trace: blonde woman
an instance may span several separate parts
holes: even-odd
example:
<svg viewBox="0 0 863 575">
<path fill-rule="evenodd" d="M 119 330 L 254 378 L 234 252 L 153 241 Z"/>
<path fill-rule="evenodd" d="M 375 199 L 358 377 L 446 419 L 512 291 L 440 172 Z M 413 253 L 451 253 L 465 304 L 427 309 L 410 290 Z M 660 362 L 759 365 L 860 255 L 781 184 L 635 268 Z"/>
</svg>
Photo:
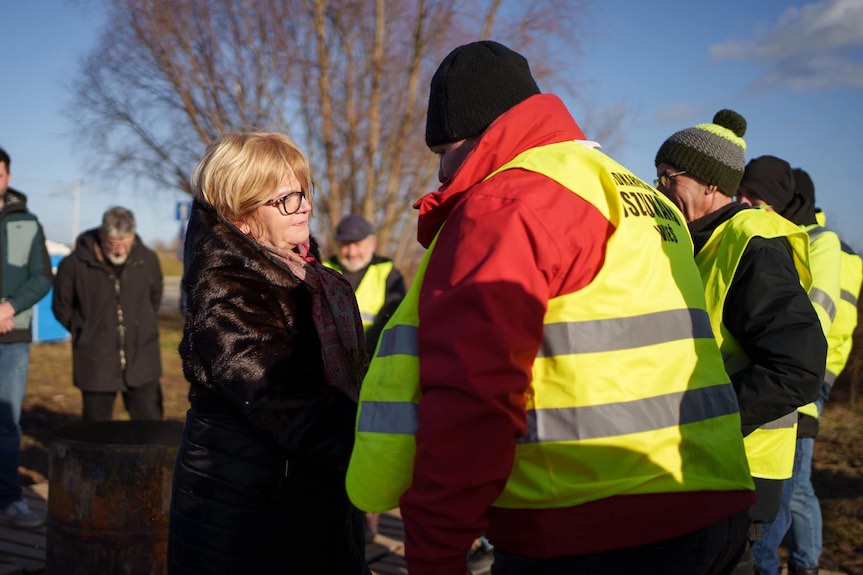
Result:
<svg viewBox="0 0 863 575">
<path fill-rule="evenodd" d="M 361 515 L 350 505 L 344 489 L 345 468 L 351 452 L 357 396 L 366 357 L 361 322 L 351 287 L 339 274 L 324 267 L 314 258 L 310 235 L 313 196 L 309 162 L 293 142 L 283 134 L 255 132 L 227 134 L 208 148 L 192 177 L 195 200 L 185 243 L 186 265 L 183 282 L 188 308 L 180 352 L 190 388 L 188 417 L 174 475 L 169 542 L 170 573 L 302 573 L 341 574 L 366 573 Z"/>
</svg>

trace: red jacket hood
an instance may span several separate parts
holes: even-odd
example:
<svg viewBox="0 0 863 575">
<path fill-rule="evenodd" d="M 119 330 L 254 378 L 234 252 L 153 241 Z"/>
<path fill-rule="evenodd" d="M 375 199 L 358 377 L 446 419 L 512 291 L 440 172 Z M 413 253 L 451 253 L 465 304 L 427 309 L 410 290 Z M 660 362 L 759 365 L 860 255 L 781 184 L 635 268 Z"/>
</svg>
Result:
<svg viewBox="0 0 863 575">
<path fill-rule="evenodd" d="M 482 135 L 476 146 L 467 157 L 452 179 L 437 190 L 420 198 L 413 207 L 420 210 L 418 225 L 418 240 L 426 249 L 453 208 L 470 188 L 521 153 L 535 147 L 571 140 L 584 140 L 585 136 L 558 96 L 550 94 L 537 94 L 517 105 L 495 120 Z"/>
</svg>

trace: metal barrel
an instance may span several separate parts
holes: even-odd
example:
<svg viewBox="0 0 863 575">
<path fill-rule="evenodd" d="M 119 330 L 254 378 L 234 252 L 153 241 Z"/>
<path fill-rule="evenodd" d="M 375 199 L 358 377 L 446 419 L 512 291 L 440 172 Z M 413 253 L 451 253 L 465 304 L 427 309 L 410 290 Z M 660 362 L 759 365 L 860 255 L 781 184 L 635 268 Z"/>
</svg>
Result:
<svg viewBox="0 0 863 575">
<path fill-rule="evenodd" d="M 108 421 L 95 423 L 77 423 L 65 426 L 56 431 L 51 443 L 47 527 L 47 571 L 50 575 L 101 574 L 146 575 L 166 573 L 168 518 L 173 471 L 183 426 L 180 421 Z"/>
</svg>

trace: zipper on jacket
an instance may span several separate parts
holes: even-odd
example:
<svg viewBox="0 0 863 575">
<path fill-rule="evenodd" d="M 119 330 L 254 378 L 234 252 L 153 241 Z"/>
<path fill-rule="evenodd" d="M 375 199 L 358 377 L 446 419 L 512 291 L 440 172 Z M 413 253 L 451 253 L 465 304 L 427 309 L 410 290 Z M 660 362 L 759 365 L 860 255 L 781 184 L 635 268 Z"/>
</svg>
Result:
<svg viewBox="0 0 863 575">
<path fill-rule="evenodd" d="M 114 280 L 115 293 L 117 301 L 118 334 L 120 347 L 119 352 L 121 370 L 125 371 L 127 361 L 125 351 L 125 336 L 126 330 L 124 322 L 124 315 L 120 301 L 120 280 L 115 275 Z"/>
</svg>

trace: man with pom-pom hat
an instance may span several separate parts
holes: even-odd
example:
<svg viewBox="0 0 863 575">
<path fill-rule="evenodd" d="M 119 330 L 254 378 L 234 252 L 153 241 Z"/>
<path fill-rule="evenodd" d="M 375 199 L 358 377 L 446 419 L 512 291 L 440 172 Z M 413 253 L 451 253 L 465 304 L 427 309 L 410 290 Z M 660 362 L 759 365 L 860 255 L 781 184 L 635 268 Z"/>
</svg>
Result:
<svg viewBox="0 0 863 575">
<path fill-rule="evenodd" d="M 654 159 L 657 171 L 656 186 L 680 208 L 686 218 L 694 245 L 696 262 L 702 278 L 713 331 L 738 397 L 746 454 L 759 498 L 750 511 L 750 541 L 758 540 L 758 524 L 772 521 L 779 508 L 783 481 L 791 476 L 796 438 L 796 409 L 816 399 L 824 373 L 826 342 L 817 316 L 806 294 L 811 282 L 807 236 L 802 230 L 775 213 L 734 202 L 745 167 L 744 161 L 746 121 L 740 114 L 728 109 L 719 111 L 709 123 L 678 131 L 663 143 Z M 748 551 L 735 573 L 752 572 L 752 557 Z"/>
</svg>

